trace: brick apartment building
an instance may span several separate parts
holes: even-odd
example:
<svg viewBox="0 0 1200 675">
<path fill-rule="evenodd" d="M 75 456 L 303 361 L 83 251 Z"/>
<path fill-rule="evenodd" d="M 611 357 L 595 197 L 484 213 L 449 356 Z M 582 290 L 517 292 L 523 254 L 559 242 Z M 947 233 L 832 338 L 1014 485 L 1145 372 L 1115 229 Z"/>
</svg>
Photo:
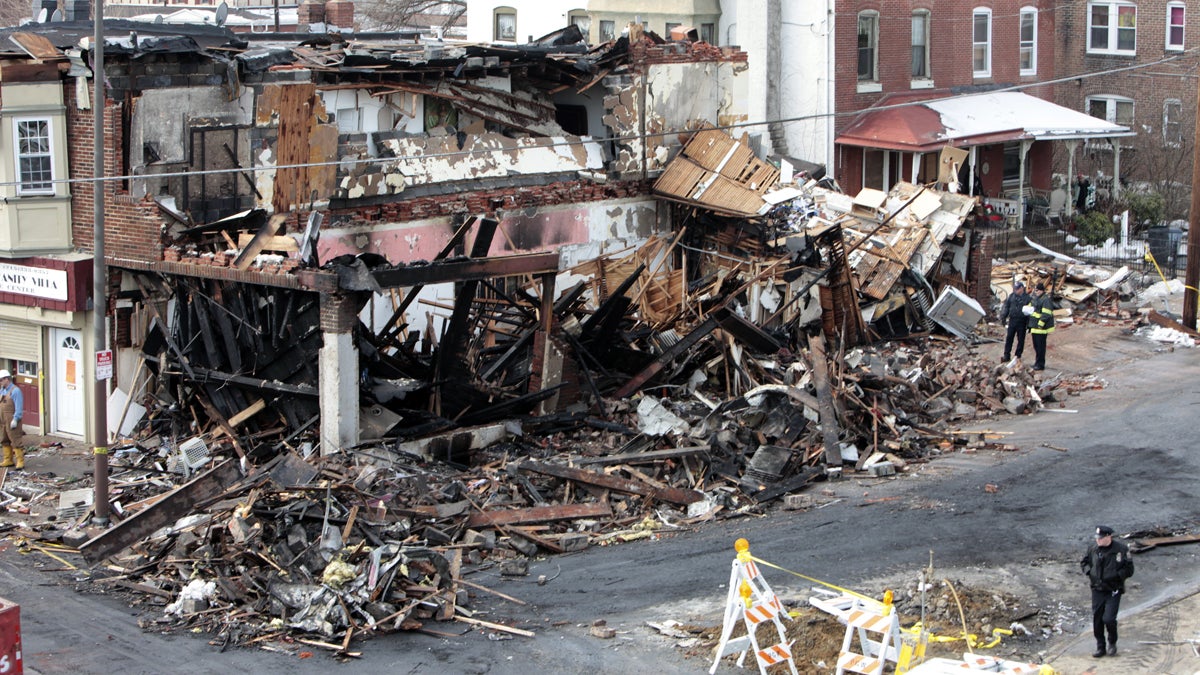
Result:
<svg viewBox="0 0 1200 675">
<path fill-rule="evenodd" d="M 1168 217 L 1184 218 L 1189 206 L 1194 138 L 1198 63 L 1195 49 L 1200 43 L 1200 17 L 1195 4 L 1177 0 L 1103 1 L 1077 0 L 1057 5 L 1054 51 L 1058 77 L 1069 78 L 1055 87 L 1055 100 L 1060 104 L 1131 128 L 1137 135 L 1121 140 L 1121 178 L 1132 183 L 1147 183 L 1167 198 Z M 1094 143 L 1082 149 L 1078 171 L 1105 185 L 1104 175 L 1111 178 L 1112 144 Z"/>
</svg>

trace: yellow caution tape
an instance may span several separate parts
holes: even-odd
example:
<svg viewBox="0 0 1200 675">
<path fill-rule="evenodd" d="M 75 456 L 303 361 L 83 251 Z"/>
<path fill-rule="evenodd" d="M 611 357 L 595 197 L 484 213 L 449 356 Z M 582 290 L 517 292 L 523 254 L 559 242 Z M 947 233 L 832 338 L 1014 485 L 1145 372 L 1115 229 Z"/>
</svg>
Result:
<svg viewBox="0 0 1200 675">
<path fill-rule="evenodd" d="M 779 566 L 753 556 L 749 556 L 751 560 L 760 564 L 798 577 L 860 599 L 878 604 L 882 607 L 884 603 L 878 599 L 867 596 L 849 589 L 825 582 Z"/>
</svg>

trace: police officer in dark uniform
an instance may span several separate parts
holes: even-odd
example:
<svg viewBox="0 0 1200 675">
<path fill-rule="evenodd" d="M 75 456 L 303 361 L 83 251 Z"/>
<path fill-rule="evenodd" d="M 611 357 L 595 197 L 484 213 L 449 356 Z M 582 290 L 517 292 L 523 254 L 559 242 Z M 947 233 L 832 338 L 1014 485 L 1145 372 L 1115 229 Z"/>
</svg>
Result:
<svg viewBox="0 0 1200 675">
<path fill-rule="evenodd" d="M 1101 525 L 1096 528 L 1095 541 L 1081 560 L 1081 569 L 1090 579 L 1093 619 L 1093 630 L 1097 648 L 1092 657 L 1117 656 L 1117 617 L 1121 597 L 1125 591 L 1125 580 L 1133 576 L 1134 567 L 1127 544 L 1113 539 L 1114 530 L 1108 526 Z M 1105 639 L 1107 630 L 1107 647 Z"/>
<path fill-rule="evenodd" d="M 1013 285 L 1013 291 L 1006 299 L 1000 312 L 1001 321 L 1008 327 L 1004 346 L 1003 361 L 1008 362 L 1015 342 L 1015 355 L 1018 359 L 1022 357 L 1025 344 L 1025 334 L 1027 330 L 1027 317 L 1025 307 L 1030 305 L 1032 298 L 1026 291 L 1024 283 L 1018 279 Z"/>
</svg>

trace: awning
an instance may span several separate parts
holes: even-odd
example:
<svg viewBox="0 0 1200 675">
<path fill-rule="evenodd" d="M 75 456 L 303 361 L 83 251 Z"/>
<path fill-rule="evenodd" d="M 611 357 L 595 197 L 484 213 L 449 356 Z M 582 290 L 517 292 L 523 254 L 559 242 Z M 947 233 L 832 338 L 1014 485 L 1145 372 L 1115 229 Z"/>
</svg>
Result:
<svg viewBox="0 0 1200 675">
<path fill-rule="evenodd" d="M 837 144 L 911 152 L 933 152 L 947 145 L 965 147 L 1021 140 L 1099 139 L 1135 135 L 1130 129 L 1023 93 L 1006 91 L 926 100 L 889 107 L 886 98 L 879 109 L 865 111 L 836 139 Z"/>
</svg>

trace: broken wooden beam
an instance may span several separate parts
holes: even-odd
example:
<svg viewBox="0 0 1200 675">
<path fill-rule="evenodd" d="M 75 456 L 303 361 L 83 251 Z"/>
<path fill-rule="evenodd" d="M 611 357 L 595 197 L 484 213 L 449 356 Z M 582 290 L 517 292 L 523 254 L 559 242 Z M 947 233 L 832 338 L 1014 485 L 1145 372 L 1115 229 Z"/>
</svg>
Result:
<svg viewBox="0 0 1200 675">
<path fill-rule="evenodd" d="M 711 445 L 700 445 L 687 447 L 639 452 L 631 452 L 595 457 L 585 457 L 574 460 L 577 465 L 599 465 L 634 464 L 672 458 L 684 457 L 709 452 Z"/>
<path fill-rule="evenodd" d="M 168 493 L 157 503 L 137 513 L 108 530 L 86 542 L 79 549 L 86 562 L 93 565 L 118 552 L 165 526 L 172 524 L 180 518 L 192 512 L 209 500 L 220 496 L 226 488 L 240 478 L 237 462 L 225 461 Z"/>
<path fill-rule="evenodd" d="M 486 511 L 474 514 L 468 519 L 466 527 L 471 529 L 526 523 L 534 523 L 581 518 L 610 517 L 612 513 L 610 505 L 604 501 L 595 503 L 555 505 L 496 511 Z"/>
<path fill-rule="evenodd" d="M 703 494 L 698 491 L 667 487 L 657 487 L 647 483 L 555 464 L 527 461 L 520 465 L 520 469 L 575 481 L 621 492 L 651 497 L 658 500 L 685 505 L 697 502 L 703 499 Z"/>
<path fill-rule="evenodd" d="M 623 398 L 630 396 L 659 372 L 676 357 L 691 349 L 702 339 L 715 330 L 718 324 L 716 319 L 710 316 L 686 335 L 656 358 L 639 373 L 625 383 L 613 396 Z"/>
</svg>

